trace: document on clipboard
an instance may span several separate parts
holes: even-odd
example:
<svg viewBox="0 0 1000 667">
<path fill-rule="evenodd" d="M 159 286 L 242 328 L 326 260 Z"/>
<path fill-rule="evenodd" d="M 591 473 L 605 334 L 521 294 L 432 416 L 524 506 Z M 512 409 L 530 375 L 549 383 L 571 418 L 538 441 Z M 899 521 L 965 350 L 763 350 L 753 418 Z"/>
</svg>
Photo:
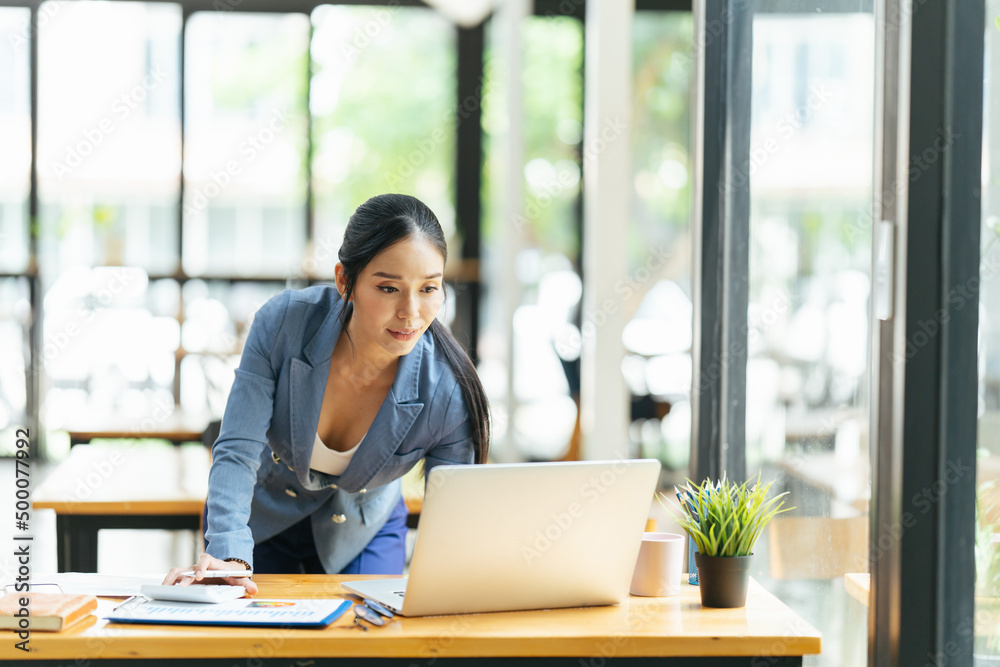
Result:
<svg viewBox="0 0 1000 667">
<path fill-rule="evenodd" d="M 191 625 L 260 626 L 279 626 L 293 628 L 324 628 L 332 623 L 351 607 L 351 601 L 338 599 L 265 599 L 243 598 L 212 604 L 161 600 L 154 600 L 141 596 L 121 604 L 107 617 L 108 621 L 127 623 Z"/>
</svg>

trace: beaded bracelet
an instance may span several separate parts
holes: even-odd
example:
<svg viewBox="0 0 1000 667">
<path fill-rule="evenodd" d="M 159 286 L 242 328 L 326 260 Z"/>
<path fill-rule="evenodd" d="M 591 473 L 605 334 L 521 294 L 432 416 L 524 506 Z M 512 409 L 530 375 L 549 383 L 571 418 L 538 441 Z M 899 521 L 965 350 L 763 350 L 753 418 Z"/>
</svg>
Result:
<svg viewBox="0 0 1000 667">
<path fill-rule="evenodd" d="M 252 569 L 249 563 L 241 559 L 237 558 L 228 558 L 224 560 L 227 562 L 236 562 L 244 565 L 247 570 L 251 570 Z"/>
</svg>

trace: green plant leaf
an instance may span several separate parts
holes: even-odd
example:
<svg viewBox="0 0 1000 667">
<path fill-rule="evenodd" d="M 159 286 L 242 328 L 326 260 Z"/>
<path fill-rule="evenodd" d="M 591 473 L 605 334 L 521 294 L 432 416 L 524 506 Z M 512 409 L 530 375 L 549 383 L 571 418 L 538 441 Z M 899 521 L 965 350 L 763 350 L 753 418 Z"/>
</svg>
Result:
<svg viewBox="0 0 1000 667">
<path fill-rule="evenodd" d="M 761 484 L 761 473 L 755 479 L 736 484 L 724 477 L 714 482 L 707 478 L 700 486 L 688 479 L 683 488 L 677 490 L 680 498 L 678 522 L 696 544 L 700 553 L 711 556 L 741 556 L 750 555 L 757 540 L 770 520 L 777 514 L 794 508 L 784 507 L 786 492 L 773 497 L 768 497 L 773 481 Z M 664 498 L 657 496 L 662 505 Z"/>
</svg>

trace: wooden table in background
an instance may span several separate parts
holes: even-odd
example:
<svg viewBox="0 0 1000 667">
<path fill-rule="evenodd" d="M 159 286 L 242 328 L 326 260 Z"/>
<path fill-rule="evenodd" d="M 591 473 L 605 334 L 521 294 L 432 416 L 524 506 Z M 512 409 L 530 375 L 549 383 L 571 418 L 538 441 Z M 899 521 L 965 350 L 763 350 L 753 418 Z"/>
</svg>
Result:
<svg viewBox="0 0 1000 667">
<path fill-rule="evenodd" d="M 72 448 L 69 455 L 41 484 L 32 497 L 34 509 L 53 509 L 57 516 L 57 562 L 59 572 L 97 572 L 98 531 L 102 529 L 156 529 L 200 531 L 202 512 L 206 498 L 210 456 L 209 450 L 201 445 L 174 446 L 153 444 L 102 444 Z M 404 496 L 409 512 L 407 526 L 416 529 L 422 505 L 422 496 Z"/>
<path fill-rule="evenodd" d="M 136 418 L 118 423 L 111 421 L 103 420 L 99 423 L 75 422 L 65 427 L 70 439 L 71 446 L 88 443 L 95 439 L 161 439 L 169 441 L 176 445 L 186 442 L 201 442 L 203 434 L 211 420 L 210 416 L 203 414 L 190 414 L 176 409 L 172 414 L 161 419 L 151 417 L 145 420 Z"/>
<path fill-rule="evenodd" d="M 849 573 L 844 575 L 845 584 L 845 588 L 850 596 L 866 607 L 869 605 L 870 585 L 870 573 Z"/>
<path fill-rule="evenodd" d="M 97 572 L 98 530 L 103 529 L 163 529 L 200 531 L 200 522 L 207 491 L 207 482 L 210 463 L 209 451 L 202 445 L 176 447 L 168 445 L 121 445 L 100 444 L 72 448 L 69 455 L 41 484 L 32 496 L 34 509 L 53 509 L 57 515 L 57 559 L 59 571 Z"/>
<path fill-rule="evenodd" d="M 236 664 L 269 665 L 307 664 L 312 667 L 358 665 L 358 658 L 375 658 L 364 665 L 462 664 L 501 665 L 518 656 L 535 658 L 517 664 L 579 666 L 581 657 L 615 658 L 621 664 L 732 667 L 739 665 L 802 665 L 802 655 L 820 653 L 820 633 L 753 580 L 745 609 L 709 609 L 701 607 L 697 588 L 683 583 L 680 596 L 665 598 L 629 597 L 623 604 L 613 606 L 408 618 L 397 617 L 391 624 L 364 632 L 354 627 L 350 610 L 330 626 L 321 630 L 116 624 L 100 619 L 86 627 L 61 633 L 31 633 L 31 654 L 15 651 L 12 640 L 0 642 L 0 659 L 37 660 L 53 666 L 84 658 L 89 665 L 135 665 L 134 659 L 154 660 L 152 664 L 193 664 L 210 667 Z M 340 582 L 375 577 L 359 575 L 256 575 L 261 598 L 354 598 L 341 589 Z M 105 614 L 121 601 L 102 600 L 97 614 Z M 0 639 L 14 638 L 14 634 L 0 632 Z"/>
<path fill-rule="evenodd" d="M 817 512 L 826 516 L 836 516 L 835 510 L 841 507 L 850 507 L 852 514 L 867 514 L 870 496 L 870 467 L 867 458 L 860 456 L 844 463 L 833 453 L 825 452 L 798 456 L 792 456 L 774 461 L 774 465 L 787 476 L 788 488 L 794 496 L 800 496 L 802 489 L 797 489 L 791 484 L 800 484 L 821 494 L 827 499 L 827 506 Z"/>
</svg>

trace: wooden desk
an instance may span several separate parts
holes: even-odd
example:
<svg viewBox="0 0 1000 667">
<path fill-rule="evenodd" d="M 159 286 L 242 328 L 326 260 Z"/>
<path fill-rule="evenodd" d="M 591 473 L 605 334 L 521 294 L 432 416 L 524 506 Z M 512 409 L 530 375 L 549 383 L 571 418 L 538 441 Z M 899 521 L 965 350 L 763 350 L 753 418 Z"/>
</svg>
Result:
<svg viewBox="0 0 1000 667">
<path fill-rule="evenodd" d="M 200 530 L 200 522 L 207 491 L 207 482 L 210 459 L 208 450 L 202 445 L 175 447 L 168 445 L 100 445 L 73 448 L 69 455 L 35 491 L 32 498 L 34 509 L 51 509 L 57 512 L 58 571 L 97 572 L 97 532 L 102 528 L 179 529 Z"/>
<path fill-rule="evenodd" d="M 92 422 L 74 422 L 65 427 L 70 439 L 71 446 L 88 443 L 95 439 L 161 439 L 169 441 L 176 445 L 186 442 L 201 442 L 203 434 L 211 419 L 209 415 L 194 415 L 176 409 L 171 415 L 161 418 L 153 416 L 146 419 L 138 418 L 127 420 Z"/>
<path fill-rule="evenodd" d="M 0 659 L 44 660 L 46 665 L 83 658 L 91 665 L 137 665 L 125 659 L 159 659 L 163 665 L 186 661 L 190 664 L 231 667 L 234 663 L 257 665 L 301 664 L 315 667 L 356 665 L 359 658 L 380 658 L 363 664 L 433 665 L 440 659 L 446 664 L 499 665 L 514 657 L 535 657 L 524 665 L 553 664 L 578 667 L 581 657 L 616 658 L 621 664 L 732 667 L 739 665 L 802 665 L 802 655 L 820 653 L 820 633 L 753 580 L 745 609 L 702 609 L 697 588 L 682 583 L 680 596 L 667 598 L 629 597 L 624 604 L 614 606 L 396 619 L 389 625 L 364 632 L 353 627 L 353 613 L 348 612 L 326 629 L 312 630 L 113 624 L 101 619 L 87 628 L 61 633 L 31 633 L 29 655 L 14 649 L 13 633 L 0 632 Z M 372 577 L 357 575 L 256 575 L 261 597 L 341 597 L 355 599 L 342 590 L 338 582 Z M 102 600 L 98 614 L 106 614 L 118 601 Z M 308 660 L 293 663 L 288 658 Z"/>
</svg>

